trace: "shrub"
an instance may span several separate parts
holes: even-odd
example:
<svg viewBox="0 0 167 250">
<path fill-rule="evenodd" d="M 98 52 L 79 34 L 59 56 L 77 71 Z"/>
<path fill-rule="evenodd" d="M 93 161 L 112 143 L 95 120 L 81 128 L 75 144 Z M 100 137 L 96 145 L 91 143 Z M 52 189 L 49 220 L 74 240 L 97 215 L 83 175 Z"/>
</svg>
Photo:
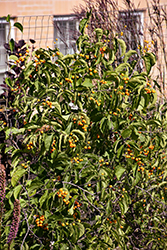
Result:
<svg viewBox="0 0 167 250">
<path fill-rule="evenodd" d="M 166 103 L 160 106 L 157 101 L 156 91 L 152 87 L 152 80 L 149 74 L 155 62 L 155 55 L 141 50 L 139 55 L 136 51 L 126 51 L 126 44 L 117 35 L 112 41 L 108 40 L 108 32 L 98 28 L 94 32 L 97 41 L 91 43 L 85 32 L 90 14 L 80 22 L 80 29 L 81 35 L 77 42 L 79 53 L 64 56 L 58 49 L 41 49 L 33 50 L 23 47 L 17 47 L 17 53 L 10 53 L 11 67 L 14 73 L 11 80 L 9 76 L 5 81 L 12 93 L 13 99 L 9 106 L 15 111 L 15 121 L 13 127 L 1 125 L 6 135 L 6 142 L 10 144 L 5 151 L 11 159 L 11 177 L 6 187 L 6 197 L 4 201 L 4 208 L 1 241 L 3 245 L 9 234 L 15 200 L 19 200 L 20 208 L 20 222 L 16 239 L 10 243 L 11 249 L 113 249 L 118 246 L 122 249 L 164 249 L 166 245 L 166 226 L 165 222 L 166 214 L 166 143 L 167 136 L 166 129 Z M 143 64 L 143 71 L 139 73 L 135 68 L 138 63 Z M 135 53 L 138 60 L 135 62 L 128 59 Z M 112 42 L 112 49 L 107 45 Z M 118 64 L 120 57 L 123 62 Z"/>
</svg>

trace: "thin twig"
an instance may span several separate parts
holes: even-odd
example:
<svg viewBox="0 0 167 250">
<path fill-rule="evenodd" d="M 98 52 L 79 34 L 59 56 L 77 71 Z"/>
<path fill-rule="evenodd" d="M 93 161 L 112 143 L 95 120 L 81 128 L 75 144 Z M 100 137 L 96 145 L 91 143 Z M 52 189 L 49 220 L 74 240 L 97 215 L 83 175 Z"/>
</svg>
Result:
<svg viewBox="0 0 167 250">
<path fill-rule="evenodd" d="M 23 211 L 27 225 L 27 229 L 28 228 L 26 233 L 23 239 L 21 246 L 21 250 L 22 250 L 23 246 L 24 243 L 27 237 L 30 230 L 30 227 L 28 222 L 27 215 L 24 210 L 23 208 Z"/>
</svg>

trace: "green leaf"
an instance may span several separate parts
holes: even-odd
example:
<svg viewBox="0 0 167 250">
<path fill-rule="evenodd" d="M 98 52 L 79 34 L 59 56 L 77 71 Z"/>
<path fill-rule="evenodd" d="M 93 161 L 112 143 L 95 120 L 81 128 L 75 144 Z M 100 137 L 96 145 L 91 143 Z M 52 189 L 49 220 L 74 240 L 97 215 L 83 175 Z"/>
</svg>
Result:
<svg viewBox="0 0 167 250">
<path fill-rule="evenodd" d="M 70 122 L 67 127 L 65 131 L 66 134 L 69 134 L 71 130 L 73 123 L 74 122 Z"/>
<path fill-rule="evenodd" d="M 14 190 L 14 198 L 17 199 L 18 195 L 20 192 L 22 188 L 22 185 L 19 185 L 15 187 Z"/>
<path fill-rule="evenodd" d="M 53 109 L 54 107 L 59 113 L 60 115 L 61 113 L 61 107 L 59 103 L 57 102 L 52 102 Z"/>
<path fill-rule="evenodd" d="M 93 88 L 91 87 L 93 87 L 92 80 L 89 78 L 85 78 L 85 80 L 82 85 L 82 86 L 87 87 Z"/>
<path fill-rule="evenodd" d="M 6 16 L 6 21 L 9 22 L 10 22 L 10 15 L 8 14 L 7 18 Z"/>
<path fill-rule="evenodd" d="M 80 237 L 85 233 L 85 229 L 83 224 L 79 223 L 76 225 L 78 225 L 79 231 L 79 237 Z"/>
<path fill-rule="evenodd" d="M 141 99 L 137 108 L 137 112 L 138 111 L 144 110 L 143 109 L 145 105 L 145 101 L 144 97 L 141 97 Z"/>
<path fill-rule="evenodd" d="M 11 135 L 23 134 L 25 132 L 25 128 L 18 129 L 16 128 L 10 128 L 6 130 L 6 138 L 7 138 Z"/>
<path fill-rule="evenodd" d="M 50 85 L 51 80 L 50 73 L 49 75 L 48 71 L 44 71 L 43 73 L 45 74 L 48 86 Z"/>
<path fill-rule="evenodd" d="M 126 69 L 130 66 L 128 63 L 120 63 L 122 64 L 118 64 L 120 65 L 115 68 L 115 72 L 120 73 Z"/>
<path fill-rule="evenodd" d="M 72 114 L 67 114 L 69 115 L 62 115 L 62 118 L 67 121 L 68 121 L 68 120 L 71 115 Z"/>
<path fill-rule="evenodd" d="M 106 207 L 106 211 L 107 215 L 111 214 L 112 210 L 112 201 L 110 200 L 108 200 Z"/>
<path fill-rule="evenodd" d="M 51 144 L 53 140 L 53 134 L 50 135 L 44 134 L 44 142 L 46 150 L 49 151 Z"/>
<path fill-rule="evenodd" d="M 40 206 L 41 208 L 44 202 L 45 202 L 48 197 L 48 190 L 46 190 L 44 194 L 43 194 L 39 200 Z"/>
<path fill-rule="evenodd" d="M 133 181 L 132 186 L 133 188 L 136 184 L 137 185 L 141 178 L 141 175 L 137 170 L 136 168 L 136 174 L 134 182 Z"/>
<path fill-rule="evenodd" d="M 136 54 L 138 53 L 134 50 L 131 50 L 127 52 L 124 56 L 124 62 L 126 63 L 131 56 L 135 54 Z"/>
<path fill-rule="evenodd" d="M 9 44 L 11 52 L 13 52 L 15 44 L 13 38 L 9 41 Z"/>
<path fill-rule="evenodd" d="M 101 39 L 103 34 L 103 30 L 100 28 L 96 28 L 94 31 L 96 32 L 96 36 L 98 40 L 99 43 Z"/>
<path fill-rule="evenodd" d="M 71 132 L 74 134 L 76 134 L 80 135 L 83 139 L 85 142 L 85 133 L 77 129 L 73 129 Z"/>
<path fill-rule="evenodd" d="M 14 60 L 14 61 L 18 60 L 18 57 L 14 55 L 10 55 L 9 58 L 9 60 Z"/>
<path fill-rule="evenodd" d="M 119 39 L 117 38 L 118 43 L 120 44 L 121 50 L 121 56 L 120 54 L 121 57 L 125 54 L 126 50 L 126 46 L 125 42 L 121 39 Z"/>
<path fill-rule="evenodd" d="M 68 248 L 67 244 L 63 243 L 62 242 L 60 250 L 67 250 Z"/>
<path fill-rule="evenodd" d="M 63 64 L 63 60 L 62 62 L 59 58 L 56 62 L 64 68 L 64 72 L 66 76 L 68 74 L 66 65 L 65 64 L 64 62 Z"/>
<path fill-rule="evenodd" d="M 156 104 L 157 100 L 157 92 L 153 93 L 152 92 L 153 98 L 152 105 Z"/>
<path fill-rule="evenodd" d="M 23 31 L 23 27 L 21 23 L 17 22 L 15 22 L 14 25 L 14 27 L 17 27 L 22 33 Z"/>
<path fill-rule="evenodd" d="M 5 83 L 10 87 L 12 87 L 12 83 L 11 79 L 6 77 L 5 79 Z"/>
<path fill-rule="evenodd" d="M 91 12 L 87 12 L 86 16 L 88 17 L 82 19 L 79 24 L 79 30 L 83 36 L 84 32 L 85 33 L 86 26 L 90 18 L 91 14 Z"/>
<path fill-rule="evenodd" d="M 61 59 L 64 61 L 65 60 L 71 59 L 70 60 L 74 59 L 74 55 L 71 55 L 69 54 L 65 56 Z"/>
<path fill-rule="evenodd" d="M 126 169 L 120 166 L 117 166 L 115 170 L 115 174 L 118 180 L 120 179 L 122 175 L 125 171 Z"/>
<path fill-rule="evenodd" d="M 117 151 L 117 158 L 120 158 L 122 155 L 122 153 L 124 146 L 123 144 Z"/>
<path fill-rule="evenodd" d="M 130 129 L 126 129 L 121 133 L 123 134 L 121 134 L 124 139 L 130 136 L 132 132 L 132 130 Z"/>
<path fill-rule="evenodd" d="M 156 61 L 156 58 L 154 54 L 152 53 L 147 52 L 143 58 L 144 60 L 147 73 L 148 74 L 149 74 L 153 65 L 155 65 Z"/>
<path fill-rule="evenodd" d="M 25 241 L 25 250 L 29 250 L 29 247 L 27 243 Z"/>
<path fill-rule="evenodd" d="M 44 183 L 38 180 L 34 180 L 31 184 L 29 188 L 28 186 L 28 195 L 30 196 L 34 194 L 32 193 L 36 193 L 36 189 L 39 189 L 43 184 Z"/>
<path fill-rule="evenodd" d="M 11 183 L 13 187 L 17 184 L 19 180 L 24 174 L 25 172 L 26 174 L 26 169 L 20 169 L 16 170 L 13 174 L 11 179 Z"/>
<path fill-rule="evenodd" d="M 100 122 L 100 129 L 103 134 L 105 131 L 106 131 L 108 123 L 108 119 L 105 117 L 103 117 Z"/>
</svg>

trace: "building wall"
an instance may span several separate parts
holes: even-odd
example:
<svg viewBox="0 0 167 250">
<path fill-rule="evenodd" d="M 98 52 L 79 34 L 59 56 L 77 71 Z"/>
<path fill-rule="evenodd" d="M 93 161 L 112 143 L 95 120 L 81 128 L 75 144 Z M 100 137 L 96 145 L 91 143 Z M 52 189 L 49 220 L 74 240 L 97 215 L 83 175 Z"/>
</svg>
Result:
<svg viewBox="0 0 167 250">
<path fill-rule="evenodd" d="M 31 15 L 64 15 L 73 13 L 73 7 L 77 5 L 83 3 L 83 1 L 81 0 L 0 0 L 0 16 L 4 16 L 10 14 L 13 16 L 21 16 L 26 15 L 24 16 Z"/>
</svg>

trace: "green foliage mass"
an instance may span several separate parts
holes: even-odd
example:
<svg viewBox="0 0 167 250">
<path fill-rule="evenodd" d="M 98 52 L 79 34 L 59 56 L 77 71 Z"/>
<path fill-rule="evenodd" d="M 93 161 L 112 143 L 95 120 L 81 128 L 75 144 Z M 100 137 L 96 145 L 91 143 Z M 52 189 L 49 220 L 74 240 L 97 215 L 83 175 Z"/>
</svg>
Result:
<svg viewBox="0 0 167 250">
<path fill-rule="evenodd" d="M 167 135 L 167 113 L 166 104 L 160 105 L 157 101 L 157 93 L 152 87 L 152 80 L 150 76 L 151 67 L 155 64 L 155 55 L 148 52 L 126 51 L 126 44 L 117 36 L 109 41 L 107 32 L 100 29 L 95 30 L 95 42 L 91 43 L 85 32 L 89 17 L 88 13 L 86 18 L 81 21 L 80 26 L 81 35 L 77 41 L 79 53 L 64 56 L 58 49 L 49 49 L 26 50 L 24 56 L 16 55 L 11 57 L 13 70 L 20 66 L 21 72 L 12 80 L 6 77 L 6 82 L 15 99 L 10 104 L 15 113 L 15 121 L 13 127 L 2 124 L 2 129 L 6 134 L 6 143 L 10 142 L 10 147 L 6 147 L 6 152 L 12 161 L 11 177 L 6 187 L 6 197 L 4 203 L 1 234 L 1 248 L 5 243 L 9 232 L 15 198 L 19 199 L 21 206 L 20 224 L 17 236 L 10 245 L 10 249 L 34 250 L 45 249 L 90 249 L 114 249 L 118 246 L 122 249 L 165 249 L 167 245 L 166 240 L 166 207 L 167 195 L 166 188 L 167 180 L 166 159 Z M 143 64 L 143 72 L 137 72 L 134 68 L 138 63 Z M 132 60 L 135 54 L 136 61 Z"/>
</svg>

